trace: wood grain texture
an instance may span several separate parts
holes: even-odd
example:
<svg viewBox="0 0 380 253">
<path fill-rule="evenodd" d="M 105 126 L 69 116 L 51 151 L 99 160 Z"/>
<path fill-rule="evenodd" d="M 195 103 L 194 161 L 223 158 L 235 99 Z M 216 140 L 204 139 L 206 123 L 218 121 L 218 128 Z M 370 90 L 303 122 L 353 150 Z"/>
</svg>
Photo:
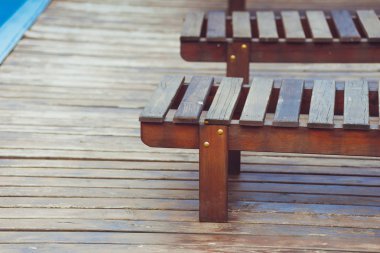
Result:
<svg viewBox="0 0 380 253">
<path fill-rule="evenodd" d="M 228 192 L 227 188 L 228 166 L 228 127 L 224 126 L 210 126 L 204 125 L 200 129 L 199 166 L 199 220 L 205 222 L 226 222 L 228 219 Z M 209 143 L 208 148 L 203 145 L 205 142 Z M 223 134 L 218 133 L 219 130 L 223 130 Z"/>
<path fill-rule="evenodd" d="M 186 15 L 182 30 L 181 37 L 182 40 L 198 40 L 201 36 L 202 27 L 204 20 L 204 13 L 202 12 L 191 12 Z"/>
<path fill-rule="evenodd" d="M 380 42 L 380 21 L 378 16 L 374 10 L 358 10 L 357 12 L 358 18 L 363 29 L 367 37 L 370 42 Z"/>
<path fill-rule="evenodd" d="M 180 87 L 184 82 L 184 76 L 166 76 L 162 80 L 153 94 L 148 105 L 144 109 L 140 115 L 140 122 L 163 122 L 166 115 Z"/>
<path fill-rule="evenodd" d="M 212 77 L 204 76 L 193 76 L 184 96 L 180 104 L 178 109 L 175 114 L 173 120 L 176 123 L 199 123 L 199 117 L 201 113 L 214 80 Z"/>
<path fill-rule="evenodd" d="M 251 47 L 249 42 L 240 42 L 242 41 L 236 42 L 236 41 L 232 43 L 228 43 L 227 50 L 228 57 L 227 64 L 227 76 L 230 77 L 238 77 L 243 78 L 243 83 L 248 83 L 249 81 L 249 75 L 250 55 L 250 51 Z"/>
<path fill-rule="evenodd" d="M 331 10 L 332 18 L 333 20 L 340 39 L 343 42 L 359 42 L 361 38 L 361 37 L 354 23 L 351 15 L 349 11 L 343 10 L 333 10 L 332 12 Z"/>
<path fill-rule="evenodd" d="M 288 79 L 283 81 L 282 84 L 279 96 L 279 98 L 273 123 L 274 126 L 285 127 L 299 127 L 299 117 L 302 99 L 303 89 L 304 84 L 303 80 Z"/>
<path fill-rule="evenodd" d="M 308 123 L 308 127 L 319 128 L 332 128 L 333 126 L 334 111 L 335 101 L 335 93 L 336 89 L 335 85 L 335 81 L 331 80 L 315 80 L 314 83 L 313 92 L 311 100 L 309 115 Z"/>
<path fill-rule="evenodd" d="M 369 111 L 368 82 L 360 80 L 354 80 L 352 81 L 346 81 L 345 89 L 344 94 L 344 128 L 353 129 L 369 129 Z"/>
<path fill-rule="evenodd" d="M 225 12 L 221 11 L 212 11 L 208 13 L 208 19 L 207 26 L 206 39 L 209 41 L 225 41 L 226 37 L 226 17 Z"/>
<path fill-rule="evenodd" d="M 257 11 L 256 15 L 257 17 L 257 21 L 259 37 L 259 40 L 265 42 L 273 42 L 278 41 L 278 35 L 276 22 L 274 13 L 270 11 Z"/>
<path fill-rule="evenodd" d="M 289 42 L 304 42 L 306 38 L 301 21 L 300 16 L 298 11 L 282 11 L 281 13 L 284 29 L 286 40 Z"/>
<path fill-rule="evenodd" d="M 270 96 L 272 91 L 274 80 L 265 78 L 254 78 L 251 84 L 251 86 L 239 121 L 241 125 L 262 126 L 264 123 L 265 116 L 269 102 Z"/>
<path fill-rule="evenodd" d="M 236 12 L 236 11 L 232 13 L 232 23 L 233 39 L 236 40 L 251 40 L 252 36 L 251 27 L 250 13 L 248 12 Z"/>
<path fill-rule="evenodd" d="M 232 119 L 233 113 L 238 101 L 241 90 L 243 79 L 241 78 L 223 78 L 218 89 L 214 99 L 207 113 L 205 123 L 207 120 L 207 124 L 224 124 L 228 125 Z"/>
<path fill-rule="evenodd" d="M 326 19 L 325 15 L 323 11 L 306 11 L 306 15 L 311 32 L 313 40 L 313 41 L 318 42 L 331 42 L 333 38 L 333 37 Z"/>
</svg>

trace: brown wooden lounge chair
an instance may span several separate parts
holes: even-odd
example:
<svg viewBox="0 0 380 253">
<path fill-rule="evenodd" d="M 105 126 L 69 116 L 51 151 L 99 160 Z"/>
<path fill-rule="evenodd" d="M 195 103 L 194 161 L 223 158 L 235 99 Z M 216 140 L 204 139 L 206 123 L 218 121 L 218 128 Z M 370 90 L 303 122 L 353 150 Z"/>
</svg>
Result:
<svg viewBox="0 0 380 253">
<path fill-rule="evenodd" d="M 240 173 L 240 151 L 274 152 L 363 156 L 371 156 L 380 157 L 379 100 L 379 83 L 359 80 L 340 82 L 332 80 L 275 80 L 267 78 L 254 78 L 250 85 L 243 85 L 243 78 L 224 78 L 220 80 L 205 76 L 194 76 L 187 85 L 183 76 L 170 76 L 163 79 L 150 101 L 141 114 L 141 137 L 144 143 L 152 147 L 199 149 L 200 208 L 199 213 L 200 221 L 219 222 L 227 222 L 228 196 L 227 184 L 228 174 Z"/>
<path fill-rule="evenodd" d="M 305 11 L 281 11 L 277 12 L 271 11 L 233 12 L 231 17 L 220 11 L 213 11 L 206 14 L 202 13 L 189 13 L 186 17 L 181 36 L 181 55 L 184 60 L 195 62 L 199 61 L 210 62 L 227 62 L 227 77 L 243 77 L 246 84 L 249 80 L 249 62 L 302 63 L 380 63 L 380 25 L 379 14 L 374 10 L 362 10 L 356 11 L 340 10 L 324 11 L 309 10 Z"/>
</svg>

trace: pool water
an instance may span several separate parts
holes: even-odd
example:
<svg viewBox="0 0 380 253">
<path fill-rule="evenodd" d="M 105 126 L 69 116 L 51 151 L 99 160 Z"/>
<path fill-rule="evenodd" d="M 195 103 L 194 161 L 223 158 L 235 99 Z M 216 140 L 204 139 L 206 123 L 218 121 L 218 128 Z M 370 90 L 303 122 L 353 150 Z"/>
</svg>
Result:
<svg viewBox="0 0 380 253">
<path fill-rule="evenodd" d="M 19 8 L 28 0 L 0 0 L 0 28 Z"/>
</svg>

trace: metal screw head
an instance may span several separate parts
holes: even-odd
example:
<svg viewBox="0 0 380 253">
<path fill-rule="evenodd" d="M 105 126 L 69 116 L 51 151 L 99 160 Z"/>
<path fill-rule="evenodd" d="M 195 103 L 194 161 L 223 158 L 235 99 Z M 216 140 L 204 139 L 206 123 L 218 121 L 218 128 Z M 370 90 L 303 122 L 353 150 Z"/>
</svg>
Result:
<svg viewBox="0 0 380 253">
<path fill-rule="evenodd" d="M 236 60 L 236 56 L 235 55 L 231 55 L 230 58 L 230 60 Z"/>
<path fill-rule="evenodd" d="M 247 47 L 246 43 L 245 45 L 244 43 L 241 47 L 242 49 L 246 49 Z"/>
<path fill-rule="evenodd" d="M 221 135 L 225 132 L 221 129 L 218 129 L 217 131 L 218 135 Z"/>
<path fill-rule="evenodd" d="M 206 142 L 203 143 L 203 145 L 206 149 L 207 148 L 210 146 L 210 143 L 206 141 Z"/>
</svg>

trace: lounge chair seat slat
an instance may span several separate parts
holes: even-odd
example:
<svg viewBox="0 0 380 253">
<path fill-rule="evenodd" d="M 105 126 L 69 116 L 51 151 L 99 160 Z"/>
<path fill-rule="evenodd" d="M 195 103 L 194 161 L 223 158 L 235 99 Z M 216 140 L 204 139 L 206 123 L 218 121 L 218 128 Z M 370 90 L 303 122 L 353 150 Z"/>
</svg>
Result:
<svg viewBox="0 0 380 253">
<path fill-rule="evenodd" d="M 351 129 L 369 129 L 369 89 L 367 81 L 359 80 L 353 80 L 351 81 L 347 81 L 345 85 L 344 102 L 344 120 L 343 127 Z"/>
<path fill-rule="evenodd" d="M 272 90 L 274 81 L 273 79 L 263 78 L 254 78 L 251 85 L 243 110 L 240 120 L 240 125 L 262 126 L 264 123 L 265 116 L 267 109 Z"/>
<path fill-rule="evenodd" d="M 283 80 L 281 87 L 277 106 L 273 122 L 273 126 L 286 127 L 299 127 L 299 117 L 301 104 L 302 100 L 304 81 L 302 80 L 291 79 Z"/>
<path fill-rule="evenodd" d="M 181 39 L 184 40 L 199 40 L 201 36 L 202 27 L 204 20 L 204 13 L 202 12 L 192 12 L 187 14 L 184 23 L 181 35 Z"/>
<path fill-rule="evenodd" d="M 287 41 L 290 42 L 304 42 L 306 37 L 304 32 L 299 13 L 298 11 L 282 11 L 281 14 L 284 27 L 285 35 Z"/>
<path fill-rule="evenodd" d="M 213 78 L 206 76 L 194 76 L 191 80 L 189 85 L 176 113 L 174 114 L 173 122 L 178 123 L 199 123 L 199 118 L 213 83 Z"/>
<path fill-rule="evenodd" d="M 338 33 L 341 41 L 344 42 L 358 42 L 362 39 L 353 21 L 351 14 L 346 10 L 335 10 L 331 12 L 334 23 Z"/>
<path fill-rule="evenodd" d="M 325 15 L 323 11 L 306 11 L 306 16 L 311 30 L 311 34 L 314 42 L 331 42 L 333 38 L 333 37 L 326 19 Z"/>
<path fill-rule="evenodd" d="M 251 25 L 250 20 L 250 16 L 249 12 L 233 12 L 232 17 L 233 34 L 233 38 L 236 40 L 249 40 L 252 38 Z"/>
<path fill-rule="evenodd" d="M 208 13 L 207 32 L 206 36 L 208 41 L 225 41 L 226 39 L 226 16 L 224 12 L 220 11 L 212 11 Z"/>
<path fill-rule="evenodd" d="M 357 12 L 359 20 L 367 37 L 370 42 L 380 42 L 380 21 L 375 11 L 371 10 L 359 10 Z"/>
<path fill-rule="evenodd" d="M 170 108 L 179 89 L 183 84 L 185 79 L 184 76 L 166 76 L 162 80 L 149 101 L 149 104 L 145 107 L 140 116 L 140 122 L 163 122 L 167 113 Z"/>
<path fill-rule="evenodd" d="M 233 114 L 235 108 L 237 104 L 243 82 L 243 78 L 223 78 L 218 89 L 213 101 L 206 116 L 206 123 L 211 124 L 226 124 L 224 125 L 230 124 Z"/>
<path fill-rule="evenodd" d="M 315 128 L 332 128 L 333 126 L 334 111 L 335 101 L 335 82 L 332 80 L 316 80 L 314 83 L 309 113 L 308 127 Z"/>
<path fill-rule="evenodd" d="M 274 12 L 270 11 L 258 11 L 256 15 L 257 15 L 257 20 L 259 36 L 259 40 L 262 41 L 273 42 L 278 41 L 278 34 L 276 22 Z"/>
</svg>

